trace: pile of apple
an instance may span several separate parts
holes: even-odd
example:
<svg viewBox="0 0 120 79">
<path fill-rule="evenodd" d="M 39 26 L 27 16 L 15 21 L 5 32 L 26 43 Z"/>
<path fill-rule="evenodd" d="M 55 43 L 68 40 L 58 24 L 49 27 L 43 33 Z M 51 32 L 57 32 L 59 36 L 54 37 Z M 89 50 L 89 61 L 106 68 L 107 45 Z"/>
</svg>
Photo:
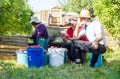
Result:
<svg viewBox="0 0 120 79">
<path fill-rule="evenodd" d="M 40 48 L 42 46 L 38 45 L 34 45 L 30 46 L 27 46 L 27 48 Z"/>
</svg>

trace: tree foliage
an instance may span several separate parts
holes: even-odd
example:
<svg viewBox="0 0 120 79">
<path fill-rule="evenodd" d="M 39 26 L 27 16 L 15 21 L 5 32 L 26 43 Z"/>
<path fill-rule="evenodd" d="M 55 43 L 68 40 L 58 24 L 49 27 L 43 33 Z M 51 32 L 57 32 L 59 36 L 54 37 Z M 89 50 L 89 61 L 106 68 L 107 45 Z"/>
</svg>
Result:
<svg viewBox="0 0 120 79">
<path fill-rule="evenodd" d="M 120 27 L 119 29 L 120 25 L 120 1 L 118 0 L 59 0 L 60 3 L 63 7 L 63 11 L 70 11 L 80 13 L 80 10 L 83 9 L 90 9 L 92 15 L 91 16 L 95 14 L 96 15 L 97 15 L 102 23 L 115 38 L 120 39 Z"/>
<path fill-rule="evenodd" d="M 94 8 L 95 13 L 99 18 L 104 25 L 114 37 L 118 38 L 116 39 L 120 38 L 120 1 L 118 0 L 94 0 L 93 8 Z"/>
<path fill-rule="evenodd" d="M 91 6 L 93 2 L 93 0 L 59 0 L 60 3 L 63 7 L 63 11 L 67 11 L 66 12 L 68 11 L 80 13 L 80 10 L 83 9 L 92 9 L 92 6 Z M 91 10 L 92 15 L 93 13 L 93 11 Z"/>
<path fill-rule="evenodd" d="M 29 22 L 31 15 L 32 12 L 29 7 L 27 3 L 27 0 L 1 0 L 0 3 L 0 19 L 1 17 L 0 22 L 0 34 L 5 35 L 5 34 L 9 34 L 10 36 L 10 34 L 14 35 L 23 34 L 30 32 L 32 27 L 30 27 L 30 23 Z"/>
</svg>

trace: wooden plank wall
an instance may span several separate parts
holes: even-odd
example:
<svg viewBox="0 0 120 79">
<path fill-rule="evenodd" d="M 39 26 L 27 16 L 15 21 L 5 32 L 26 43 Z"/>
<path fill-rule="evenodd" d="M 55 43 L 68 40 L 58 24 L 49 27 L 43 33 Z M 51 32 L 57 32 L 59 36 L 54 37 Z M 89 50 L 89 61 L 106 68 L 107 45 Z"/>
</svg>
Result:
<svg viewBox="0 0 120 79">
<path fill-rule="evenodd" d="M 26 37 L 22 36 L 0 36 L 0 54 L 1 52 L 4 53 L 8 53 L 6 52 L 10 53 L 8 52 L 14 52 L 19 49 L 21 49 L 27 47 L 28 42 L 27 44 L 28 40 Z"/>
<path fill-rule="evenodd" d="M 28 38 L 27 38 L 23 36 L 0 36 L 0 59 L 5 59 L 9 58 L 7 59 L 12 58 L 16 58 L 13 56 L 17 55 L 15 54 L 16 50 L 21 49 L 26 49 L 27 47 L 28 42 Z"/>
</svg>

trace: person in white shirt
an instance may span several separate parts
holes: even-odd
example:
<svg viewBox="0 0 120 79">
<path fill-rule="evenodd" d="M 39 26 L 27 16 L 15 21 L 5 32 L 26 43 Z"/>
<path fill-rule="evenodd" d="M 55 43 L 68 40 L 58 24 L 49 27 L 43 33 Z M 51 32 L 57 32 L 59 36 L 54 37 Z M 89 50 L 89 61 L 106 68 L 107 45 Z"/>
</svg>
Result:
<svg viewBox="0 0 120 79">
<path fill-rule="evenodd" d="M 82 22 L 84 24 L 85 28 L 81 35 L 79 35 L 79 37 L 85 34 L 87 37 L 89 41 L 75 40 L 74 39 L 75 54 L 79 55 L 81 53 L 84 51 L 88 51 L 92 53 L 93 53 L 92 58 L 90 62 L 90 67 L 95 67 L 95 64 L 97 61 L 99 54 L 101 54 L 105 53 L 106 49 L 105 42 L 104 34 L 101 23 L 98 21 L 97 20 L 91 21 L 90 12 L 87 10 L 81 10 L 80 17 L 81 18 L 85 20 Z M 78 61 L 77 60 L 77 64 L 82 64 L 81 61 L 82 60 Z M 80 58 L 82 58 L 81 56 Z"/>
</svg>

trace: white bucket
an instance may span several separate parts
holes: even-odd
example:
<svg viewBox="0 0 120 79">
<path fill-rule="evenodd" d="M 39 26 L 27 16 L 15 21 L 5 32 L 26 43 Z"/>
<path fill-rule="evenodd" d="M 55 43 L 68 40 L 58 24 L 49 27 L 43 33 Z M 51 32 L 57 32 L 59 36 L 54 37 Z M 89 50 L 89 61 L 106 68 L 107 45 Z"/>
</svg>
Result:
<svg viewBox="0 0 120 79">
<path fill-rule="evenodd" d="M 59 66 L 63 64 L 64 64 L 65 54 L 65 49 L 63 48 L 50 48 L 48 49 L 49 55 L 49 62 L 51 66 Z"/>
</svg>

